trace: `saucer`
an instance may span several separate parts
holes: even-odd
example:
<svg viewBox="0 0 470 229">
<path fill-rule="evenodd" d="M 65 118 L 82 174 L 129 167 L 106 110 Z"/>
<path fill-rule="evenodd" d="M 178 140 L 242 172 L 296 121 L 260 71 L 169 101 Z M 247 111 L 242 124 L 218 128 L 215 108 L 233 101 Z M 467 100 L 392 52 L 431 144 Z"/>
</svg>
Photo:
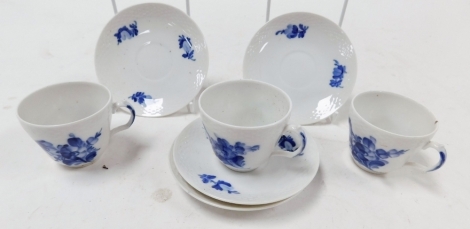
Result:
<svg viewBox="0 0 470 229">
<path fill-rule="evenodd" d="M 136 115 L 153 117 L 169 115 L 179 110 L 191 102 L 200 90 L 208 69 L 208 50 L 202 33 L 193 20 L 180 10 L 164 4 L 152 3 L 145 3 L 128 8 L 120 12 L 111 19 L 102 31 L 97 44 L 95 54 L 95 67 L 99 81 L 110 89 L 115 101 L 127 100 L 135 109 Z"/>
<path fill-rule="evenodd" d="M 285 203 L 289 201 L 294 198 L 297 194 L 284 200 L 268 204 L 256 205 L 245 205 L 233 204 L 217 200 L 207 196 L 198 191 L 187 183 L 179 173 L 175 165 L 173 157 L 173 147 L 171 148 L 169 160 L 172 172 L 173 175 L 178 182 L 179 186 L 187 193 L 191 196 L 200 201 L 206 204 L 219 208 L 228 210 L 239 211 L 252 211 L 263 210 L 275 207 Z"/>
<path fill-rule="evenodd" d="M 266 164 L 253 171 L 245 173 L 236 172 L 227 168 L 224 164 L 222 164 L 214 154 L 210 143 L 203 128 L 201 119 L 199 118 L 188 125 L 175 140 L 173 151 L 173 156 L 176 167 L 179 173 L 184 179 L 188 183 L 194 188 L 205 195 L 218 200 L 229 203 L 245 205 L 257 205 L 274 203 L 291 197 L 303 190 L 311 181 L 317 173 L 319 166 L 319 151 L 314 140 L 307 135 L 307 145 L 303 155 L 292 159 L 281 157 L 271 157 Z"/>
<path fill-rule="evenodd" d="M 263 26 L 253 37 L 245 53 L 244 61 L 243 78 L 260 80 L 276 86 L 285 91 L 291 98 L 293 105 L 290 123 L 303 124 L 315 123 L 328 117 L 341 107 L 351 95 L 356 78 L 357 67 L 354 48 L 343 30 L 333 22 L 321 16 L 309 13 L 289 13 L 273 19 Z"/>
</svg>

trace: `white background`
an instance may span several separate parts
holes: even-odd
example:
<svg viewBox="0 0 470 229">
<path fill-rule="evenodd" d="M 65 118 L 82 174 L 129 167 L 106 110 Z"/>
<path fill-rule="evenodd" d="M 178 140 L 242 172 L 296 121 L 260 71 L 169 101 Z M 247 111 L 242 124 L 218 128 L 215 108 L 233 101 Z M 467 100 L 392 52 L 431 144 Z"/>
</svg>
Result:
<svg viewBox="0 0 470 229">
<path fill-rule="evenodd" d="M 359 169 L 351 160 L 348 143 L 347 111 L 349 106 L 344 106 L 331 124 L 318 124 L 304 127 L 316 139 L 321 150 L 321 166 L 316 178 L 299 196 L 284 205 L 268 210 L 247 213 L 221 210 L 199 202 L 180 189 L 170 171 L 168 157 L 172 142 L 181 130 L 199 116 L 182 111 L 165 118 L 138 118 L 131 128 L 115 136 L 107 153 L 94 165 L 80 169 L 67 169 L 55 164 L 22 129 L 15 117 L 16 107 L 21 99 L 32 91 L 51 84 L 70 81 L 85 81 L 98 82 L 94 68 L 94 48 L 101 30 L 114 14 L 110 0 L 95 1 L 89 0 L 70 1 L 0 0 L 0 147 L 0 228 L 269 228 L 470 228 L 470 152 L 468 148 L 470 123 L 470 77 L 466 70 L 470 62 L 470 0 L 417 0 L 371 1 L 351 0 L 342 26 L 356 48 L 359 68 L 354 94 L 369 90 L 385 90 L 402 94 L 422 103 L 432 111 L 439 120 L 440 128 L 434 139 L 446 146 L 449 157 L 442 169 L 432 173 L 424 173 L 412 166 L 383 176 L 372 175 Z M 243 55 L 250 39 L 265 22 L 266 0 L 192 0 L 191 15 L 204 33 L 210 52 L 210 68 L 205 86 L 224 80 L 241 78 Z M 289 1 L 273 0 L 271 16 L 275 17 L 288 12 L 307 11 L 320 14 L 338 23 L 343 0 L 295 0 Z M 429 149 L 413 159 L 430 165 L 437 162 L 437 153 Z M 118 11 L 141 1 L 117 0 Z M 161 1 L 185 11 L 185 0 L 171 1 Z M 115 114 L 113 123 L 124 123 L 128 117 Z M 166 201 L 157 193 L 172 193 Z M 101 169 L 104 164 L 109 170 Z"/>
</svg>

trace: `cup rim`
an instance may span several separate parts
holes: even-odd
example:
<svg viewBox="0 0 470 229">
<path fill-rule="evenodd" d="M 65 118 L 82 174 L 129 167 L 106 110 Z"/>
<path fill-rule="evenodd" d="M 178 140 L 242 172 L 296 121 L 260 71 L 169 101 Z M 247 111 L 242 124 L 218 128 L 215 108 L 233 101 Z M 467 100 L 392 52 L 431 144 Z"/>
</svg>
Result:
<svg viewBox="0 0 470 229">
<path fill-rule="evenodd" d="M 245 130 L 262 129 L 271 127 L 279 124 L 289 118 L 292 110 L 292 102 L 290 98 L 287 93 L 286 93 L 281 89 L 275 86 L 268 83 L 257 80 L 249 79 L 239 79 L 233 80 L 223 81 L 212 85 L 205 89 L 201 94 L 198 101 L 198 104 L 201 114 L 217 124 L 233 128 L 241 129 Z M 243 82 L 251 82 L 256 84 L 260 84 L 274 89 L 278 91 L 286 97 L 289 104 L 289 108 L 285 115 L 281 118 L 274 122 L 265 125 L 255 126 L 239 126 L 226 123 L 220 121 L 207 114 L 201 105 L 201 101 L 207 91 L 209 91 L 213 88 L 225 84 L 231 84 L 239 82 Z"/>
<path fill-rule="evenodd" d="M 439 126 L 439 122 L 435 123 L 434 128 L 432 131 L 426 134 L 422 135 L 404 135 L 395 133 L 381 128 L 373 124 L 368 121 L 361 115 L 357 111 L 354 104 L 357 98 L 362 95 L 369 94 L 386 94 L 406 100 L 422 108 L 433 118 L 437 121 L 436 117 L 434 115 L 430 110 L 420 103 L 408 97 L 396 93 L 385 91 L 381 91 L 378 90 L 374 91 L 368 91 L 360 93 L 354 96 L 351 102 L 351 108 L 357 116 L 359 119 L 368 124 L 372 127 L 376 129 L 395 136 L 406 138 L 422 138 L 426 137 L 431 136 L 437 132 Z"/>
<path fill-rule="evenodd" d="M 16 111 L 16 115 L 18 119 L 21 122 L 28 125 L 36 127 L 50 128 L 51 127 L 61 127 L 81 122 L 91 118 L 92 117 L 101 112 L 112 102 L 112 95 L 109 89 L 106 87 L 100 84 L 91 82 L 79 81 L 75 81 L 77 82 L 67 82 L 54 84 L 43 87 L 32 92 L 23 98 L 19 104 L 18 105 Z M 91 85 L 100 87 L 106 91 L 108 95 L 108 99 L 104 106 L 103 106 L 95 112 L 92 114 L 81 119 L 80 119 L 70 122 L 59 124 L 45 125 L 32 123 L 25 120 L 20 116 L 19 111 L 26 99 L 30 98 L 30 97 L 39 92 L 47 90 L 53 87 L 58 87 L 66 85 L 76 85 L 78 84 Z"/>
</svg>

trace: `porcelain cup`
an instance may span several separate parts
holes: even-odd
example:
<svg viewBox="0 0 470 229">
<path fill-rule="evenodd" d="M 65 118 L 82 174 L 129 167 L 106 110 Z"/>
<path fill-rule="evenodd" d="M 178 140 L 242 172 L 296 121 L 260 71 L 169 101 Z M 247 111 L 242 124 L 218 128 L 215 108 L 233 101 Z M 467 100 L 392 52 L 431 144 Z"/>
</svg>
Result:
<svg viewBox="0 0 470 229">
<path fill-rule="evenodd" d="M 299 125 L 287 125 L 292 107 L 292 103 L 288 95 L 280 89 L 267 83 L 254 80 L 236 80 L 222 82 L 211 86 L 202 93 L 199 99 L 199 106 L 203 124 L 214 152 L 218 159 L 230 169 L 241 172 L 251 171 L 268 161 L 270 156 L 283 156 L 291 158 L 303 153 L 306 143 L 306 138 Z"/>
<path fill-rule="evenodd" d="M 131 126 L 135 118 L 134 108 L 125 102 L 119 103 L 113 103 L 110 91 L 105 87 L 99 84 L 84 82 L 70 82 L 48 86 L 32 93 L 22 100 L 19 105 L 17 111 L 17 116 L 22 126 L 32 139 L 38 143 L 46 152 L 51 158 L 60 164 L 71 167 L 80 167 L 88 165 L 96 161 L 99 157 L 106 149 L 112 135 Z M 116 112 L 119 107 L 124 107 L 130 110 L 131 116 L 129 120 L 126 124 L 110 130 L 111 118 L 112 114 Z"/>
<path fill-rule="evenodd" d="M 358 95 L 353 98 L 349 114 L 350 134 L 350 146 L 354 162 L 361 168 L 366 171 L 373 173 L 386 173 L 398 169 L 407 163 L 412 155 L 423 149 L 432 148 L 438 151 L 441 160 L 434 166 L 426 170 L 429 171 L 434 171 L 440 168 L 445 163 L 447 155 L 446 150 L 444 146 L 431 140 L 438 128 L 438 122 L 434 115 L 422 105 L 406 97 L 394 93 L 378 91 L 370 91 Z"/>
</svg>

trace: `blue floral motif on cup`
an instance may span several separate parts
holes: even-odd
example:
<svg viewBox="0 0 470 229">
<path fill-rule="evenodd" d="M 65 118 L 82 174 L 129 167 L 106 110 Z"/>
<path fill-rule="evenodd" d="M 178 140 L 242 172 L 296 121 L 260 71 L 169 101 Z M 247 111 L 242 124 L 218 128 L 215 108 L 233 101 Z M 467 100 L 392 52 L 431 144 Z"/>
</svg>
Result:
<svg viewBox="0 0 470 229">
<path fill-rule="evenodd" d="M 123 41 L 127 39 L 130 39 L 135 36 L 138 36 L 138 32 L 137 23 L 135 20 L 133 24 L 129 24 L 129 27 L 125 26 L 122 27 L 118 29 L 118 32 L 113 35 L 117 38 L 118 46 Z"/>
<path fill-rule="evenodd" d="M 191 39 L 188 37 L 183 36 L 185 35 L 179 35 L 179 40 L 178 38 L 179 45 L 179 49 L 183 49 L 185 53 L 183 54 L 182 55 L 183 58 L 186 58 L 193 61 L 197 60 L 195 59 L 194 58 L 194 51 L 192 47 Z"/>
<path fill-rule="evenodd" d="M 298 37 L 299 38 L 304 38 L 305 34 L 309 27 L 302 24 L 296 25 L 288 24 L 286 29 L 277 31 L 275 34 L 276 35 L 283 34 L 287 35 L 285 36 L 290 39 Z"/>
<path fill-rule="evenodd" d="M 240 194 L 238 191 L 234 190 L 234 189 L 231 184 L 225 181 L 221 180 L 219 180 L 215 181 L 216 176 L 212 175 L 204 174 L 199 175 L 203 183 L 209 183 L 213 184 L 211 187 L 217 190 L 222 191 L 227 191 L 229 195 L 230 194 Z"/>
<path fill-rule="evenodd" d="M 68 144 L 54 146 L 53 144 L 47 141 L 41 140 L 37 142 L 45 151 L 57 161 L 59 161 L 67 165 L 72 166 L 79 165 L 90 162 L 96 157 L 98 149 L 93 146 L 98 142 L 101 135 L 101 130 L 94 135 L 90 137 L 85 141 L 71 133 L 67 141 Z"/>
<path fill-rule="evenodd" d="M 290 152 L 294 152 L 299 147 L 296 147 L 296 144 L 293 138 L 289 135 L 282 135 L 278 142 L 278 146 L 282 149 Z"/>
<path fill-rule="evenodd" d="M 129 99 L 133 100 L 133 101 L 138 103 L 144 107 L 148 106 L 147 105 L 145 100 L 148 99 L 152 99 L 152 96 L 144 94 L 146 93 L 144 92 L 137 92 L 132 95 L 128 97 Z"/>
<path fill-rule="evenodd" d="M 237 142 L 232 146 L 226 139 L 218 137 L 215 133 L 216 139 L 213 139 L 206 130 L 207 135 L 209 139 L 213 149 L 216 155 L 224 164 L 229 165 L 236 168 L 243 168 L 245 165 L 244 156 L 249 152 L 253 152 L 259 150 L 260 146 L 258 145 L 250 146 L 246 146 L 246 144 L 241 142 Z"/>
<path fill-rule="evenodd" d="M 278 142 L 278 145 L 281 149 L 291 152 L 297 151 L 298 147 L 291 135 L 282 135 Z M 306 137 L 304 133 L 302 132 L 300 132 L 300 134 L 302 138 L 302 144 L 303 142 L 302 148 L 298 154 L 295 156 L 301 156 L 305 154 L 303 152 L 306 146 Z"/>
<path fill-rule="evenodd" d="M 392 149 L 387 151 L 383 149 L 376 149 L 376 139 L 371 136 L 369 138 L 365 137 L 361 137 L 353 133 L 352 128 L 351 120 L 349 118 L 350 134 L 350 146 L 353 157 L 356 161 L 370 170 L 377 169 L 389 163 L 386 159 L 398 157 L 409 150 L 400 150 Z"/>
<path fill-rule="evenodd" d="M 343 80 L 345 72 L 346 74 L 346 66 L 342 65 L 341 66 L 337 60 L 333 60 L 334 62 L 334 66 L 335 66 L 332 73 L 333 75 L 331 80 L 330 81 L 330 86 L 333 87 L 342 88 L 341 84 Z"/>
</svg>

